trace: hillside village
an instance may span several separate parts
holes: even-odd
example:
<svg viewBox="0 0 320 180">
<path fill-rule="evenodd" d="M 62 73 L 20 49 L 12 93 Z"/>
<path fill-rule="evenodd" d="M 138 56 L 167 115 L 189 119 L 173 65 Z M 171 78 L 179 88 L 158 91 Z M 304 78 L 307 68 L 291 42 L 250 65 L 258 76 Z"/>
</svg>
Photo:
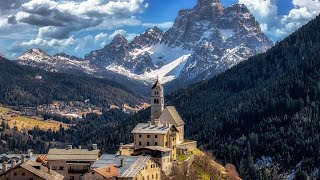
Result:
<svg viewBox="0 0 320 180">
<path fill-rule="evenodd" d="M 179 179 L 185 179 L 189 178 L 194 179 L 209 179 L 213 177 L 210 174 L 216 174 L 215 179 L 227 179 L 227 173 L 225 168 L 215 162 L 197 148 L 197 141 L 184 139 L 184 128 L 185 124 L 174 106 L 165 106 L 164 95 L 164 90 L 158 79 L 151 89 L 151 113 L 150 120 L 146 123 L 138 123 L 131 132 L 135 141 L 129 144 L 120 144 L 117 152 L 113 154 L 102 153 L 99 149 L 97 144 L 92 144 L 92 146 L 86 149 L 69 145 L 64 149 L 49 149 L 48 154 L 33 154 L 31 149 L 27 154 L 4 154 L 0 155 L 0 160 L 2 164 L 1 169 L 0 180 L 21 179 L 33 179 L 78 180 L 83 179 L 88 180 L 99 179 L 131 179 L 136 180 Z M 208 169 L 215 171 L 211 173 Z"/>
</svg>

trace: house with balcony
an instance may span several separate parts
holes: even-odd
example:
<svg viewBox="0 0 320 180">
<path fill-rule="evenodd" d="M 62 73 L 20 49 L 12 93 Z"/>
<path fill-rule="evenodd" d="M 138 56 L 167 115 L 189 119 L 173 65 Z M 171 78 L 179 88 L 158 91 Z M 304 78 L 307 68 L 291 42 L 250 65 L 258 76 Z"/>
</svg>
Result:
<svg viewBox="0 0 320 180">
<path fill-rule="evenodd" d="M 60 174 L 63 175 L 65 180 L 77 180 L 82 178 L 84 174 L 88 172 L 90 168 L 90 167 L 95 161 L 99 159 L 100 155 L 100 150 L 98 149 L 96 144 L 93 144 L 91 149 L 83 149 L 79 148 L 77 149 L 73 149 L 72 146 L 68 146 L 68 148 L 64 149 L 51 149 L 49 150 L 45 160 L 46 160 L 48 165 L 55 171 Z"/>
</svg>

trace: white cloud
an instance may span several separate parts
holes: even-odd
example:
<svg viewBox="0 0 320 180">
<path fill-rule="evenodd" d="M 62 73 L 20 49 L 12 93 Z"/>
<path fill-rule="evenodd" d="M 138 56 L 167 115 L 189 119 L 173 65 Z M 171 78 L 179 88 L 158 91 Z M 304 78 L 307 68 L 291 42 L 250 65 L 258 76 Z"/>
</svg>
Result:
<svg viewBox="0 0 320 180">
<path fill-rule="evenodd" d="M 265 33 L 270 38 L 275 41 L 280 40 L 286 36 L 293 32 L 316 16 L 320 13 L 320 0 L 291 0 L 294 7 L 287 15 L 282 16 L 278 14 L 278 8 L 273 0 L 239 0 L 239 3 L 245 4 L 252 13 L 260 23 L 261 28 Z"/>
<path fill-rule="evenodd" d="M 119 34 L 123 35 L 126 39 L 130 41 L 134 39 L 133 38 L 137 36 L 139 34 L 133 33 L 129 33 L 126 31 L 122 29 L 118 29 L 120 30 L 115 30 L 111 35 L 110 33 L 109 39 L 112 40 L 115 36 Z"/>
<path fill-rule="evenodd" d="M 152 28 L 156 26 L 156 27 L 164 29 L 168 29 L 172 27 L 173 26 L 173 22 L 165 22 L 161 23 L 143 23 L 142 25 L 145 27 Z"/>
<path fill-rule="evenodd" d="M 42 37 L 50 37 L 58 39 L 64 39 L 70 37 L 71 34 L 82 30 L 107 28 L 109 29 L 118 28 L 122 26 L 139 25 L 141 24 L 140 20 L 136 19 L 135 15 L 143 12 L 149 5 L 142 0 L 87 0 L 79 2 L 75 1 L 65 1 L 43 0 L 32 0 L 21 5 L 21 12 L 16 13 L 15 19 L 19 22 L 37 26 L 39 27 L 39 31 L 38 35 Z"/>
</svg>

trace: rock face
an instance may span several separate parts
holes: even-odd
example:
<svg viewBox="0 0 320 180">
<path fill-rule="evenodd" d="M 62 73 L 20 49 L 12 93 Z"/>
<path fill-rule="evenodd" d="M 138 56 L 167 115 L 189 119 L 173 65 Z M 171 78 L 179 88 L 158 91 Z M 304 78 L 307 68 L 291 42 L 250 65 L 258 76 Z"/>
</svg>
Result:
<svg viewBox="0 0 320 180">
<path fill-rule="evenodd" d="M 55 72 L 76 71 L 82 71 L 87 73 L 91 73 L 94 72 L 94 67 L 91 66 L 89 62 L 77 57 L 68 55 L 63 53 L 52 56 L 49 55 L 42 50 L 40 49 L 34 48 L 29 50 L 19 57 L 17 59 L 18 64 L 27 65 L 34 67 L 38 67 L 44 69 L 48 71 Z"/>
<path fill-rule="evenodd" d="M 149 71 L 154 70 L 155 68 L 148 52 L 144 52 L 143 49 L 148 48 L 160 42 L 163 35 L 163 31 L 156 27 L 152 29 L 149 29 L 142 34 L 136 37 L 129 43 L 127 39 L 123 36 L 119 34 L 107 45 L 103 49 L 94 51 L 84 57 L 92 63 L 97 66 L 104 67 L 121 67 L 135 74 L 142 74 Z"/>
<path fill-rule="evenodd" d="M 228 7 L 224 7 L 219 0 L 199 0 L 196 6 L 192 9 L 180 11 L 174 23 L 173 27 L 164 33 L 158 28 L 149 29 L 143 34 L 137 37 L 130 43 L 125 40 L 124 37 L 117 37 L 108 45 L 101 50 L 91 52 L 85 59 L 87 59 L 99 66 L 103 66 L 112 71 L 124 74 L 132 78 L 143 80 L 147 80 L 159 76 L 164 83 L 176 79 L 183 82 L 192 82 L 208 78 L 220 73 L 244 60 L 256 54 L 264 52 L 272 46 L 272 42 L 264 35 L 258 23 L 250 12 L 246 6 L 238 4 Z"/>
<path fill-rule="evenodd" d="M 156 27 L 147 30 L 143 33 L 136 37 L 130 42 L 120 34 L 114 37 L 112 41 L 103 48 L 89 53 L 82 59 L 68 56 L 64 54 L 59 54 L 52 57 L 38 50 L 34 50 L 18 58 L 21 63 L 35 66 L 35 64 L 45 62 L 47 68 L 50 63 L 50 67 L 61 66 L 65 63 L 69 69 L 73 67 L 94 73 L 96 68 L 124 76 L 130 79 L 146 82 L 150 82 L 158 76 L 163 83 L 170 82 L 191 83 L 199 80 L 206 79 L 218 74 L 256 54 L 264 52 L 272 46 L 272 42 L 264 35 L 258 23 L 245 5 L 235 4 L 229 7 L 224 7 L 219 0 L 198 0 L 197 5 L 193 9 L 181 10 L 175 20 L 173 27 L 165 32 Z"/>
</svg>

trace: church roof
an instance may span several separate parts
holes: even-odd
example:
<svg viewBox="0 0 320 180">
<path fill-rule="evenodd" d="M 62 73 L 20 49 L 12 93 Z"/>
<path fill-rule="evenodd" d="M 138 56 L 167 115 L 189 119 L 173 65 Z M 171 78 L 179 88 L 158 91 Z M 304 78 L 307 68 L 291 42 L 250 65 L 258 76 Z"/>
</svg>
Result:
<svg viewBox="0 0 320 180">
<path fill-rule="evenodd" d="M 151 150 L 164 152 L 168 152 L 172 151 L 172 149 L 160 146 L 147 146 L 141 149 L 147 149 Z"/>
<path fill-rule="evenodd" d="M 166 106 L 166 107 L 165 111 L 166 109 L 176 124 L 177 126 L 181 126 L 185 124 L 181 117 L 174 106 Z M 160 118 L 161 120 L 161 115 Z"/>
<path fill-rule="evenodd" d="M 164 125 L 166 124 L 161 124 L 160 126 L 154 125 L 150 125 L 150 127 L 148 123 L 139 123 L 139 125 L 138 123 L 134 129 L 133 129 L 131 133 L 142 133 L 159 134 L 167 134 L 167 133 L 170 129 L 173 126 L 171 125 L 168 127 Z"/>
<path fill-rule="evenodd" d="M 153 89 L 157 87 L 158 87 L 162 88 L 161 82 L 160 84 L 158 77 L 155 83 L 151 89 Z"/>
</svg>

